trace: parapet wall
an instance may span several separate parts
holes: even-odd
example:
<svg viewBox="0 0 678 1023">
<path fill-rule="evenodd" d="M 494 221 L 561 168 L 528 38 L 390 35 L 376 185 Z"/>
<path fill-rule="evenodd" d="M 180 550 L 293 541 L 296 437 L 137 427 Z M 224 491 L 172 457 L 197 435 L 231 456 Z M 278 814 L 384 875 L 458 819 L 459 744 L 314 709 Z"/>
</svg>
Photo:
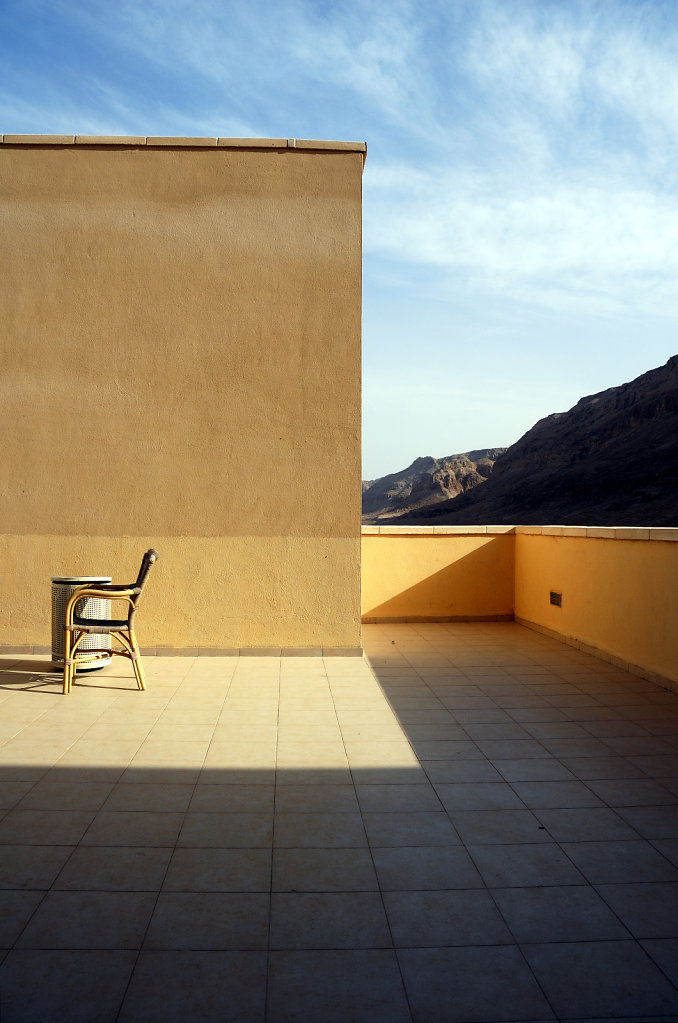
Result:
<svg viewBox="0 0 678 1023">
<path fill-rule="evenodd" d="M 404 527 L 363 527 L 363 621 L 438 621 L 512 618 L 664 685 L 678 686 L 678 529 L 540 526 Z"/>
<path fill-rule="evenodd" d="M 514 612 L 514 538 L 511 527 L 474 527 L 374 527 L 362 529 L 362 615 L 364 623 L 405 621 L 512 620 Z"/>
</svg>

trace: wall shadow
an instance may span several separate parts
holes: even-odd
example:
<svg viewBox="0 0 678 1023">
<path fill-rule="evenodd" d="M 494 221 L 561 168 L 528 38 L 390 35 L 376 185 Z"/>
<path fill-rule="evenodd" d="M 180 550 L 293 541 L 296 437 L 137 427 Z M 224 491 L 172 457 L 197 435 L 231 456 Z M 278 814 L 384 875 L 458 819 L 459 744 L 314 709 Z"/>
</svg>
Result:
<svg viewBox="0 0 678 1023">
<path fill-rule="evenodd" d="M 480 547 L 456 559 L 441 569 L 428 575 L 414 584 L 396 592 L 386 600 L 363 607 L 362 618 L 365 623 L 396 619 L 412 621 L 431 619 L 513 616 L 514 607 L 515 564 L 513 538 L 500 535 L 489 540 Z M 389 566 L 388 581 L 398 578 L 397 564 L 398 548 L 393 547 L 394 564 Z M 388 537 L 387 541 L 397 543 L 412 543 L 413 537 Z M 414 571 L 425 571 L 426 559 L 422 556 L 420 563 L 414 565 Z M 415 543 L 422 543 L 435 538 L 428 535 L 415 538 Z"/>
</svg>

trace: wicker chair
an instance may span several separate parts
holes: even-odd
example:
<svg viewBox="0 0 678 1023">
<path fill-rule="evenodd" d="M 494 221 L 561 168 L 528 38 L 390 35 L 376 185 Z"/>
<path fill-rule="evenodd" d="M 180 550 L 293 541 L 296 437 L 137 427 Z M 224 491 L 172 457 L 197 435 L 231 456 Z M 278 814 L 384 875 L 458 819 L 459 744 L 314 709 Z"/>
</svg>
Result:
<svg viewBox="0 0 678 1023">
<path fill-rule="evenodd" d="M 143 556 L 137 580 L 130 585 L 101 584 L 80 586 L 71 596 L 66 606 L 65 617 L 64 672 L 63 695 L 70 693 L 78 665 L 105 658 L 115 654 L 127 657 L 131 660 L 138 687 L 144 691 L 146 687 L 142 663 L 134 629 L 134 620 L 140 597 L 150 569 L 160 555 L 153 549 L 149 549 Z M 77 613 L 77 603 L 88 597 L 125 601 L 129 606 L 127 619 L 89 619 Z M 87 649 L 76 659 L 76 651 L 81 640 L 88 634 L 109 635 L 120 643 L 122 649 Z"/>
</svg>

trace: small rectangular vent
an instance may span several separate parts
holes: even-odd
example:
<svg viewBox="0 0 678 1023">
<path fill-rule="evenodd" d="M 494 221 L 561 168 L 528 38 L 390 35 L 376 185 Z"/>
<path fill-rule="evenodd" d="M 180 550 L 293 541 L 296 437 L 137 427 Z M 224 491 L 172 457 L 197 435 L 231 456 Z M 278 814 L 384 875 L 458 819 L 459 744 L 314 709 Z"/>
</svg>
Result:
<svg viewBox="0 0 678 1023">
<path fill-rule="evenodd" d="M 550 604 L 558 607 L 562 607 L 562 594 L 554 591 L 550 591 Z"/>
</svg>

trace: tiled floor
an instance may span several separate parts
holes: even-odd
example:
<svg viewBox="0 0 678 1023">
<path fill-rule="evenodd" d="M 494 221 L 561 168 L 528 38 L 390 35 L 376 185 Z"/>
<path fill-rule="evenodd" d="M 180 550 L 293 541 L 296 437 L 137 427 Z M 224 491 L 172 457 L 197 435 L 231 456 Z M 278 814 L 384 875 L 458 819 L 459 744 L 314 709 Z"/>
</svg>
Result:
<svg viewBox="0 0 678 1023">
<path fill-rule="evenodd" d="M 678 697 L 515 624 L 370 626 L 364 629 L 368 658 L 147 658 L 148 693 L 138 693 L 123 668 L 83 677 L 66 699 L 39 659 L 0 658 L 0 1020 L 4 1023 L 197 1023 L 203 1021 L 270 1023 L 430 1023 L 571 1020 L 678 1020 Z"/>
</svg>

